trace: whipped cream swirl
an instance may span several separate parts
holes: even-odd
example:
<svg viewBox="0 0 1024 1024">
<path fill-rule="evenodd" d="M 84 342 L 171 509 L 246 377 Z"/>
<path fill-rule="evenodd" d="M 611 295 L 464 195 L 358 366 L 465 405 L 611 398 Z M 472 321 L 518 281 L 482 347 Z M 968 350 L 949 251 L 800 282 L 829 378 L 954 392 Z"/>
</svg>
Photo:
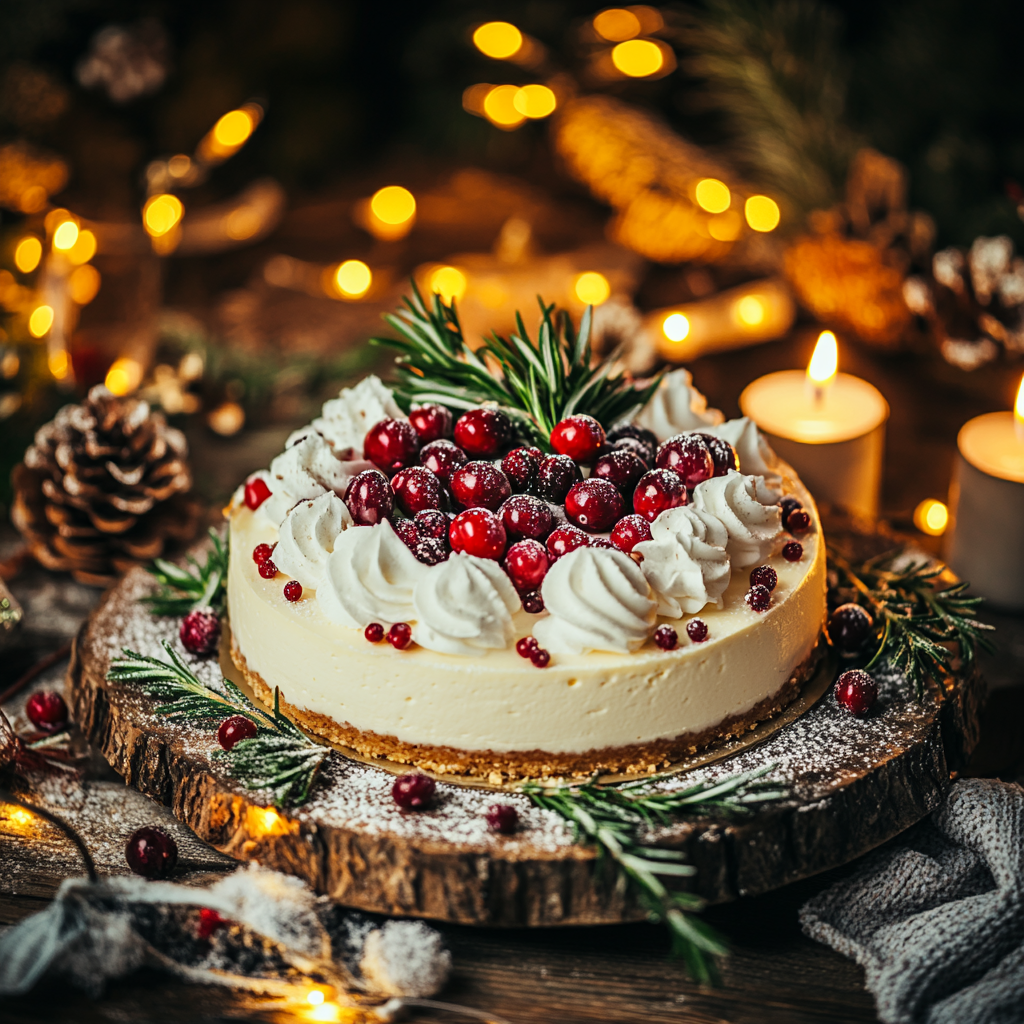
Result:
<svg viewBox="0 0 1024 1024">
<path fill-rule="evenodd" d="M 329 620 L 351 628 L 363 628 L 373 621 L 388 626 L 398 622 L 409 622 L 414 618 L 413 591 L 429 568 L 418 560 L 395 533 L 388 521 L 370 527 L 354 527 L 344 530 L 336 539 L 333 552 L 329 555 L 317 594 L 317 602 Z"/>
<path fill-rule="evenodd" d="M 726 475 L 707 480 L 697 485 L 693 495 L 693 508 L 700 513 L 708 513 L 721 521 L 728 533 L 726 548 L 734 566 L 740 568 L 763 562 L 771 552 L 782 531 L 778 492 L 767 486 L 763 477 L 745 475 L 731 469 Z"/>
<path fill-rule="evenodd" d="M 338 534 L 354 525 L 347 507 L 333 491 L 328 491 L 318 497 L 300 502 L 289 511 L 281 524 L 278 541 L 274 551 L 273 560 L 279 570 L 294 578 L 306 589 L 317 589 L 324 572 L 328 557 L 333 550 Z"/>
<path fill-rule="evenodd" d="M 363 441 L 368 430 L 385 418 L 401 418 L 402 414 L 390 390 L 374 375 L 369 375 L 353 388 L 342 389 L 338 397 L 323 404 L 321 416 L 313 421 L 313 428 L 327 440 L 338 457 L 345 460 L 361 457 L 363 453 Z"/>
<path fill-rule="evenodd" d="M 549 615 L 535 622 L 533 634 L 544 648 L 554 653 L 579 654 L 595 650 L 627 653 L 638 649 L 652 634 L 656 617 L 656 602 L 644 574 L 632 559 L 620 551 L 601 548 L 580 548 L 556 560 L 542 583 L 542 596 Z"/>
<path fill-rule="evenodd" d="M 663 511 L 651 525 L 652 539 L 637 544 L 634 549 L 644 557 L 641 567 L 658 600 L 658 614 L 674 618 L 696 613 L 710 603 L 722 606 L 722 596 L 729 583 L 731 575 L 731 561 L 726 549 L 729 537 L 724 524 L 716 517 L 687 506 Z"/>
<path fill-rule="evenodd" d="M 752 420 L 746 417 L 741 417 L 712 427 L 708 432 L 716 435 L 732 444 L 737 454 L 738 468 L 740 472 L 749 475 L 760 475 L 772 481 L 782 478 L 777 470 L 778 458 Z"/>
<path fill-rule="evenodd" d="M 722 422 L 722 413 L 716 409 L 707 409 L 707 399 L 692 386 L 692 377 L 686 369 L 677 369 L 665 375 L 655 393 L 634 420 L 636 424 L 652 431 L 660 443 L 677 434 L 694 430 L 704 430 Z"/>
<path fill-rule="evenodd" d="M 520 600 L 510 580 L 496 561 L 458 553 L 431 568 L 417 583 L 413 595 L 416 618 L 412 639 L 425 648 L 442 653 L 466 656 L 479 654 L 486 649 L 503 649 L 509 645 L 514 635 L 513 615 L 520 607 Z"/>
</svg>

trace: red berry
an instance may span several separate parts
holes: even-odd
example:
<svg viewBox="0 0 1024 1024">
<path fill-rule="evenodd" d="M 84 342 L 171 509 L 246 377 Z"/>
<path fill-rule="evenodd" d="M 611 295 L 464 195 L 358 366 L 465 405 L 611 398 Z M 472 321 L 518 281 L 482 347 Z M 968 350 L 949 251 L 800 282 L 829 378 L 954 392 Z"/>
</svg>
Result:
<svg viewBox="0 0 1024 1024">
<path fill-rule="evenodd" d="M 413 518 L 420 536 L 446 540 L 450 521 L 448 516 L 444 512 L 432 509 L 428 509 L 418 512 Z"/>
<path fill-rule="evenodd" d="M 28 699 L 25 706 L 25 711 L 29 719 L 38 730 L 45 733 L 55 733 L 64 729 L 68 723 L 68 708 L 62 696 L 58 693 L 50 691 L 41 691 L 32 694 Z"/>
<path fill-rule="evenodd" d="M 593 537 L 590 546 L 594 548 L 602 548 L 611 550 L 615 550 L 616 546 L 609 539 L 601 537 Z"/>
<path fill-rule="evenodd" d="M 398 650 L 404 650 L 411 644 L 411 628 L 407 623 L 401 622 L 392 625 L 387 634 L 387 640 L 390 645 Z"/>
<path fill-rule="evenodd" d="M 414 773 L 400 776 L 396 779 L 392 787 L 392 796 L 395 803 L 405 810 L 419 810 L 429 808 L 433 802 L 436 791 L 436 782 L 428 776 Z"/>
<path fill-rule="evenodd" d="M 664 624 L 656 628 L 654 635 L 655 644 L 661 649 L 667 651 L 675 649 L 678 643 L 678 633 L 674 628 L 666 624 Z"/>
<path fill-rule="evenodd" d="M 581 530 L 573 526 L 566 526 L 558 527 L 548 537 L 546 543 L 549 554 L 556 559 L 578 548 L 590 546 L 591 538 Z"/>
<path fill-rule="evenodd" d="M 856 669 L 847 671 L 841 674 L 836 682 L 835 693 L 837 701 L 855 716 L 864 717 L 869 711 L 877 698 L 877 685 L 874 679 L 865 671 Z"/>
<path fill-rule="evenodd" d="M 612 450 L 627 452 L 637 456 L 649 467 L 654 465 L 656 454 L 657 444 L 649 446 L 634 437 L 622 437 L 614 443 Z"/>
<path fill-rule="evenodd" d="M 522 592 L 535 590 L 539 588 L 548 570 L 550 561 L 544 545 L 533 539 L 521 540 L 509 547 L 503 561 L 503 567 L 518 591 Z"/>
<path fill-rule="evenodd" d="M 830 640 L 842 653 L 855 653 L 871 635 L 873 628 L 873 619 L 865 609 L 854 603 L 847 603 L 836 608 L 829 617 L 827 630 Z"/>
<path fill-rule="evenodd" d="M 766 565 L 762 565 L 751 570 L 749 578 L 751 586 L 760 585 L 764 587 L 770 592 L 774 591 L 778 582 L 778 577 L 776 571 L 771 567 Z"/>
<path fill-rule="evenodd" d="M 216 652 L 219 644 L 221 625 L 219 618 L 214 612 L 208 609 L 196 609 L 187 614 L 182 622 L 179 632 L 179 637 L 186 650 L 198 656 L 209 656 Z M 268 559 L 258 568 L 262 576 L 265 567 L 274 564 Z"/>
<path fill-rule="evenodd" d="M 303 588 L 297 580 L 292 580 L 285 584 L 283 591 L 286 600 L 293 603 L 299 601 L 302 595 Z"/>
<path fill-rule="evenodd" d="M 709 630 L 707 625 L 702 619 L 694 618 L 687 623 L 686 630 L 688 637 L 695 643 L 699 643 L 703 642 L 708 638 Z"/>
<path fill-rule="evenodd" d="M 811 519 L 809 513 L 804 509 L 800 508 L 794 510 L 786 517 L 785 526 L 790 532 L 802 532 L 807 530 L 811 524 Z"/>
<path fill-rule="evenodd" d="M 705 433 L 696 434 L 705 442 L 711 454 L 714 466 L 713 476 L 718 477 L 726 475 L 730 470 L 738 470 L 739 466 L 737 455 L 735 450 L 731 443 L 714 435 Z"/>
<path fill-rule="evenodd" d="M 753 611 L 760 613 L 766 611 L 770 605 L 771 601 L 771 592 L 763 585 L 757 584 L 752 586 L 743 599 Z"/>
<path fill-rule="evenodd" d="M 687 505 L 687 492 L 682 480 L 673 470 L 661 469 L 654 469 L 645 474 L 640 480 L 633 494 L 633 503 L 634 511 L 650 522 L 654 521 L 661 512 L 669 508 Z"/>
<path fill-rule="evenodd" d="M 428 404 L 411 410 L 408 418 L 409 422 L 423 444 L 446 437 L 451 433 L 453 420 L 451 412 L 445 407 L 435 404 Z"/>
<path fill-rule="evenodd" d="M 393 477 L 390 483 L 398 507 L 408 516 L 412 516 L 421 511 L 429 509 L 438 510 L 445 506 L 445 497 L 441 482 L 436 475 L 423 465 L 403 468 Z"/>
<path fill-rule="evenodd" d="M 621 449 L 613 449 L 612 451 L 600 456 L 594 466 L 590 479 L 601 478 L 609 481 L 624 495 L 631 495 L 640 479 L 648 470 L 648 464 L 634 452 Z"/>
<path fill-rule="evenodd" d="M 515 648 L 520 657 L 529 658 L 532 651 L 539 648 L 538 641 L 532 636 L 526 636 L 517 641 Z"/>
<path fill-rule="evenodd" d="M 268 558 L 258 565 L 258 572 L 260 576 L 266 579 L 274 579 L 278 571 L 276 565 L 271 558 Z"/>
<path fill-rule="evenodd" d="M 369 429 L 364 439 L 364 457 L 386 472 L 393 473 L 402 467 L 413 463 L 416 459 L 420 446 L 420 440 L 412 425 L 406 420 L 384 419 Z"/>
<path fill-rule="evenodd" d="M 466 508 L 482 507 L 494 511 L 507 499 L 511 496 L 511 487 L 505 474 L 491 463 L 482 461 L 476 461 L 468 463 L 454 473 L 451 479 L 451 488 L 457 500 Z"/>
<path fill-rule="evenodd" d="M 649 466 L 653 465 L 658 447 L 658 440 L 653 432 L 631 423 L 617 425 L 607 433 L 607 442 L 614 447 L 633 452 L 643 459 Z"/>
<path fill-rule="evenodd" d="M 554 517 L 548 504 L 535 496 L 519 494 L 512 497 L 502 505 L 499 513 L 508 535 L 515 538 L 529 538 L 542 540 L 548 536 L 555 525 Z"/>
<path fill-rule="evenodd" d="M 448 483 L 453 473 L 468 461 L 468 457 L 464 451 L 449 440 L 437 440 L 425 445 L 420 452 L 420 462 L 443 482 Z"/>
<path fill-rule="evenodd" d="M 803 547 L 799 542 L 793 541 L 789 541 L 783 546 L 782 553 L 783 557 L 788 561 L 793 562 L 797 562 L 802 558 L 803 552 Z"/>
<path fill-rule="evenodd" d="M 540 614 L 545 608 L 542 596 L 538 590 L 524 594 L 521 599 L 524 611 L 530 614 Z"/>
<path fill-rule="evenodd" d="M 396 521 L 392 524 L 395 534 L 402 540 L 405 545 L 411 549 L 420 541 L 420 533 L 417 524 L 412 520 L 404 519 Z"/>
<path fill-rule="evenodd" d="M 227 924 L 227 920 L 218 911 L 208 908 L 201 908 L 199 912 L 200 919 L 197 929 L 197 937 L 202 940 L 208 940 L 213 934 L 217 930 Z"/>
<path fill-rule="evenodd" d="M 254 548 L 252 554 L 253 561 L 258 565 L 270 558 L 273 552 L 273 546 L 267 543 L 260 543 Z"/>
<path fill-rule="evenodd" d="M 154 827 L 143 827 L 132 833 L 125 846 L 125 858 L 133 873 L 151 879 L 162 879 L 170 875 L 176 865 L 178 854 L 176 843 L 164 830 Z"/>
<path fill-rule="evenodd" d="M 428 536 L 420 536 L 419 540 L 410 548 L 419 562 L 429 565 L 435 565 L 448 559 L 450 553 L 446 541 Z"/>
<path fill-rule="evenodd" d="M 220 724 L 217 734 L 218 742 L 224 750 L 229 751 L 238 743 L 243 740 L 255 737 L 258 731 L 257 726 L 249 719 L 241 715 L 235 715 L 227 718 Z"/>
<path fill-rule="evenodd" d="M 592 477 L 573 485 L 565 499 L 565 513 L 573 522 L 592 532 L 602 532 L 610 529 L 623 515 L 625 508 L 622 496 L 612 483 L 604 479 Z"/>
<path fill-rule="evenodd" d="M 525 446 L 514 449 L 505 455 L 501 463 L 502 470 L 508 478 L 514 492 L 524 492 L 528 490 L 534 481 L 539 466 L 544 457 L 542 452 L 534 447 Z"/>
<path fill-rule="evenodd" d="M 550 435 L 550 442 L 553 449 L 559 454 L 568 456 L 576 462 L 583 463 L 593 462 L 605 443 L 605 433 L 600 423 L 589 415 L 572 415 L 556 424 Z"/>
<path fill-rule="evenodd" d="M 462 552 L 484 558 L 499 559 L 504 551 L 507 540 L 503 525 L 494 513 L 484 508 L 472 508 L 461 513 L 452 521 L 449 531 L 449 539 L 453 551 Z"/>
<path fill-rule="evenodd" d="M 635 544 L 652 539 L 650 524 L 644 517 L 636 514 L 632 514 L 624 517 L 617 522 L 611 532 L 611 541 L 619 549 L 627 554 L 633 551 Z"/>
<path fill-rule="evenodd" d="M 714 473 L 714 465 L 711 453 L 702 437 L 697 434 L 681 434 L 668 439 L 659 447 L 656 459 L 658 468 L 673 470 L 681 477 L 686 487 L 692 489 L 705 480 L 710 479 Z"/>
<path fill-rule="evenodd" d="M 394 500 L 393 493 L 386 477 L 379 470 L 365 470 L 354 477 L 347 487 L 344 500 L 356 524 L 373 526 L 378 524 L 392 515 Z"/>
<path fill-rule="evenodd" d="M 550 661 L 550 655 L 548 651 L 542 648 L 538 648 L 530 652 L 530 660 L 535 667 L 542 668 L 547 666 Z"/>
<path fill-rule="evenodd" d="M 802 508 L 800 501 L 792 496 L 785 496 L 780 500 L 779 505 L 781 506 L 783 523 L 790 512 L 798 508 Z"/>
<path fill-rule="evenodd" d="M 545 457 L 538 468 L 534 485 L 534 491 L 538 497 L 556 504 L 561 504 L 573 483 L 580 479 L 580 472 L 575 462 L 567 455 L 555 455 Z"/>
<path fill-rule="evenodd" d="M 248 481 L 245 485 L 244 492 L 244 500 L 247 507 L 251 510 L 255 510 L 265 501 L 271 496 L 271 491 L 264 479 L 258 477 Z"/>
<path fill-rule="evenodd" d="M 379 623 L 373 622 L 364 627 L 364 636 L 366 640 L 372 643 L 378 643 L 384 639 L 385 633 L 383 625 Z"/>
<path fill-rule="evenodd" d="M 488 807 L 485 816 L 489 828 L 501 834 L 512 834 L 516 831 L 518 823 L 518 814 L 515 808 L 509 805 L 500 805 L 496 804 Z"/>
<path fill-rule="evenodd" d="M 469 454 L 477 456 L 494 456 L 508 445 L 512 437 L 512 424 L 507 415 L 499 410 L 488 408 L 478 408 L 467 411 L 459 418 L 454 427 L 454 441 Z"/>
</svg>

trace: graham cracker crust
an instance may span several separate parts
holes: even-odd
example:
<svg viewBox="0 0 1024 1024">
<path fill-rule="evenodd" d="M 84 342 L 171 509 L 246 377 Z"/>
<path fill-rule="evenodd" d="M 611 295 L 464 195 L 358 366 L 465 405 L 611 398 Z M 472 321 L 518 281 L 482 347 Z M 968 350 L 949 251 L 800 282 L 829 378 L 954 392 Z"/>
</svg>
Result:
<svg viewBox="0 0 1024 1024">
<path fill-rule="evenodd" d="M 494 783 L 519 779 L 557 777 L 587 777 L 597 772 L 629 774 L 653 773 L 720 740 L 737 737 L 780 712 L 797 697 L 804 683 L 813 675 L 826 647 L 820 637 L 811 653 L 778 691 L 742 714 L 729 717 L 711 728 L 649 743 L 606 748 L 576 753 L 557 754 L 539 750 L 505 752 L 460 750 L 452 747 L 405 743 L 392 736 L 359 729 L 326 716 L 294 706 L 280 693 L 280 709 L 307 731 L 337 745 L 350 748 L 365 757 L 384 759 L 443 775 L 470 775 L 488 777 Z M 230 648 L 233 662 L 255 694 L 266 705 L 273 706 L 273 688 L 256 672 L 250 669 L 232 635 Z"/>
</svg>

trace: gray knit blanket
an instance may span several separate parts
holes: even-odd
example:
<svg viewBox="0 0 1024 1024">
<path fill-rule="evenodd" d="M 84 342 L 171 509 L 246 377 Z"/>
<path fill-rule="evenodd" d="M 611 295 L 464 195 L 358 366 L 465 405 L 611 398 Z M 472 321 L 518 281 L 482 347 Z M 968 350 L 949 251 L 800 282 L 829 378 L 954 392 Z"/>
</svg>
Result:
<svg viewBox="0 0 1024 1024">
<path fill-rule="evenodd" d="M 867 858 L 855 874 L 816 896 L 801 908 L 800 917 L 805 934 L 856 960 L 866 971 L 866 987 L 873 993 L 880 1019 L 888 1024 L 1021 1024 L 1024 1020 L 1024 788 L 991 780 L 961 780 L 952 787 L 943 806 L 927 820 Z"/>
</svg>

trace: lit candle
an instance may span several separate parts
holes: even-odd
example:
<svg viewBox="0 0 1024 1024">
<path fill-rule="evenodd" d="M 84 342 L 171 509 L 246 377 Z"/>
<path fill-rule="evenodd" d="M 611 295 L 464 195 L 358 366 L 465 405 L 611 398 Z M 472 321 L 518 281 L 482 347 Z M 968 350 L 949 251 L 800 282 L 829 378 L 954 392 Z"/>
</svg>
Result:
<svg viewBox="0 0 1024 1024">
<path fill-rule="evenodd" d="M 835 336 L 827 330 L 821 334 L 806 373 L 798 370 L 782 371 L 766 375 L 750 384 L 740 396 L 741 411 L 759 426 L 779 455 L 794 467 L 816 498 L 873 520 L 878 512 L 885 424 L 889 414 L 888 405 L 879 391 L 866 381 L 838 371 L 838 348 Z"/>
<path fill-rule="evenodd" d="M 1022 377 L 1014 411 L 989 413 L 972 419 L 960 430 L 957 441 L 959 450 L 950 491 L 950 505 L 953 528 L 947 535 L 945 557 L 955 572 L 970 582 L 974 591 L 998 605 L 1014 610 L 1024 609 L 1024 381 Z"/>
</svg>

